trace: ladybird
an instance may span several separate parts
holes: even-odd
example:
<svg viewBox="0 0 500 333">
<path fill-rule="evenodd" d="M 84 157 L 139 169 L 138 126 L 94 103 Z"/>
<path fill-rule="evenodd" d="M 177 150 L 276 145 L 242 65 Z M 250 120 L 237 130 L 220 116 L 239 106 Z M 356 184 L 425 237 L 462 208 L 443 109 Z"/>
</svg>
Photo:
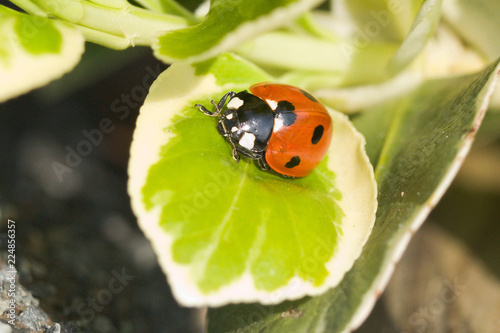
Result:
<svg viewBox="0 0 500 333">
<path fill-rule="evenodd" d="M 303 177 L 309 175 L 325 156 L 330 144 L 332 133 L 332 120 L 327 110 L 317 99 L 307 92 L 301 89 L 290 85 L 270 83 L 259 83 L 250 87 L 248 93 L 246 90 L 238 92 L 231 91 L 225 94 L 218 103 L 211 101 L 215 108 L 215 112 L 211 112 L 201 104 L 194 105 L 205 114 L 214 117 L 219 117 L 217 125 L 218 132 L 231 144 L 233 157 L 236 161 L 240 161 L 240 154 L 244 156 L 258 161 L 260 167 L 265 170 L 271 169 L 282 175 L 290 177 Z M 226 110 L 222 111 L 227 100 Z"/>
</svg>

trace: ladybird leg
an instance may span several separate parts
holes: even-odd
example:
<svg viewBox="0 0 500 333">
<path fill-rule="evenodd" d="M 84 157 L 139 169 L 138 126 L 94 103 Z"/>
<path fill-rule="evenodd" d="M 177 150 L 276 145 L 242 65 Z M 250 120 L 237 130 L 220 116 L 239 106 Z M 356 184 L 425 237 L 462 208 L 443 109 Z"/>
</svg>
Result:
<svg viewBox="0 0 500 333">
<path fill-rule="evenodd" d="M 238 164 L 240 161 L 240 157 L 237 150 L 235 145 L 231 138 L 232 137 L 227 137 L 231 145 L 233 150 L 232 153 L 233 158 Z"/>
<path fill-rule="evenodd" d="M 257 160 L 258 165 L 262 170 L 267 171 L 269 170 L 269 166 L 265 160 L 265 157 L 263 156 Z"/>
<path fill-rule="evenodd" d="M 240 157 L 236 149 L 233 146 L 233 158 L 238 164 L 240 161 Z"/>
<path fill-rule="evenodd" d="M 224 106 L 228 97 L 230 101 L 236 94 L 234 91 L 230 91 L 224 95 L 221 99 L 217 105 L 216 105 L 214 101 L 211 101 L 214 106 L 216 106 L 216 111 L 217 109 L 219 113 L 221 111 Z"/>
</svg>

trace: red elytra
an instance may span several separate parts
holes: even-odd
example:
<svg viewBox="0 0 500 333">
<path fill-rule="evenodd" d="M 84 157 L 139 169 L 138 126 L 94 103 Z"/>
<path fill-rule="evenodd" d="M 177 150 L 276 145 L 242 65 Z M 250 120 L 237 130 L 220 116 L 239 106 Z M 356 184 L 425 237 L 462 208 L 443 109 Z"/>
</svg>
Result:
<svg viewBox="0 0 500 333">
<path fill-rule="evenodd" d="M 296 116 L 292 123 L 282 126 L 279 119 L 275 117 L 275 124 L 265 152 L 265 160 L 272 170 L 287 176 L 294 177 L 303 177 L 309 175 L 325 156 L 330 145 L 332 134 L 332 120 L 326 108 L 314 97 L 302 89 L 289 85 L 269 83 L 258 83 L 249 88 L 251 93 L 267 102 L 274 111 L 278 102 L 287 102 L 293 106 L 288 113 L 292 113 Z"/>
</svg>

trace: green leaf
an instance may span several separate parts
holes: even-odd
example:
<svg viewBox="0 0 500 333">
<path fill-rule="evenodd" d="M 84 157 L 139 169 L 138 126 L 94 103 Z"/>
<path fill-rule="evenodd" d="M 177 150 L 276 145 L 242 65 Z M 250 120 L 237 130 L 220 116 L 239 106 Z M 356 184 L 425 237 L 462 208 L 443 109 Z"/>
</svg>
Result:
<svg viewBox="0 0 500 333">
<path fill-rule="evenodd" d="M 389 9 L 371 9 L 361 16 L 372 15 L 372 20 L 364 23 L 378 27 L 371 36 L 357 32 L 350 38 L 331 45 L 326 53 L 313 48 L 314 60 L 310 65 L 293 65 L 300 70 L 294 70 L 280 77 L 281 81 L 298 85 L 310 90 L 326 104 L 346 113 L 357 112 L 365 108 L 382 103 L 393 98 L 404 94 L 418 86 L 424 78 L 430 75 L 434 77 L 444 75 L 434 69 L 438 66 L 447 69 L 459 69 L 463 72 L 467 72 L 478 63 L 474 58 L 455 50 L 454 57 L 449 57 L 449 49 L 443 50 L 451 44 L 441 33 L 432 44 L 432 48 L 424 48 L 434 34 L 440 18 L 441 0 L 427 0 L 422 4 L 404 41 L 400 44 L 377 41 L 375 31 L 381 32 L 380 27 L 385 26 L 383 18 L 390 22 Z M 293 53 L 290 46 L 284 46 L 275 41 L 266 48 L 260 47 L 258 49 L 274 52 L 274 46 L 278 44 L 282 54 L 271 53 L 271 60 L 280 58 L 284 59 L 281 65 L 291 63 L 287 58 L 299 53 L 295 49 L 300 49 L 301 44 L 297 42 Z M 421 56 L 430 63 L 423 61 L 409 71 L 402 72 L 423 50 L 427 51 Z M 260 59 L 251 52 L 249 58 L 260 63 Z M 327 60 L 333 59 L 333 64 L 326 65 Z M 323 67 L 322 71 L 314 71 L 315 67 Z M 257 37 L 258 41 L 271 34 Z M 343 69 L 334 68 L 333 66 L 343 67 Z M 479 61 L 480 69 L 483 65 Z"/>
<path fill-rule="evenodd" d="M 41 17 L 28 15 L 16 12 L 0 5 L 0 102 L 19 95 L 41 86 L 53 80 L 58 78 L 71 69 L 77 64 L 84 50 L 84 39 L 79 31 L 61 22 Z"/>
<path fill-rule="evenodd" d="M 313 91 L 328 105 L 350 111 L 358 111 L 360 106 L 372 105 L 395 95 L 400 94 L 419 83 L 419 77 L 408 75 L 394 80 L 392 85 L 388 81 L 410 64 L 424 48 L 435 31 L 440 18 L 441 0 L 428 0 L 420 4 L 410 18 L 414 23 L 406 29 L 406 39 L 396 40 L 384 36 L 385 29 L 396 21 L 397 14 L 406 10 L 403 5 L 395 9 L 386 8 L 389 4 L 381 2 L 369 2 L 365 7 L 358 9 L 363 13 L 358 16 L 358 24 L 363 24 L 360 20 L 364 17 L 364 29 L 356 30 L 346 37 L 329 38 L 292 31 L 279 31 L 262 34 L 245 43 L 235 51 L 242 56 L 266 68 L 275 68 L 286 72 L 279 78 L 281 82 L 297 85 Z M 317 11 L 307 19 L 317 23 L 330 24 L 332 19 Z M 351 5 L 357 8 L 354 1 Z"/>
<path fill-rule="evenodd" d="M 376 42 L 360 45 L 350 39 L 346 40 L 340 39 L 336 41 L 322 39 L 316 36 L 307 35 L 284 31 L 261 34 L 240 47 L 235 51 L 242 56 L 262 66 L 289 71 L 279 79 L 285 82 L 307 84 L 310 89 L 318 88 L 318 83 L 321 88 L 335 88 L 339 86 L 370 82 L 378 82 L 388 78 L 388 72 L 383 64 L 387 64 L 399 46 L 391 43 Z"/>
<path fill-rule="evenodd" d="M 500 55 L 500 44 L 498 41 L 498 33 L 500 29 L 500 2 L 496 0 L 445 0 L 443 3 L 443 15 L 445 19 L 462 38 L 478 50 L 491 61 L 497 59 Z"/>
<path fill-rule="evenodd" d="M 384 81 L 400 72 L 416 58 L 433 34 L 440 19 L 442 0 L 404 1 L 369 1 L 367 8 L 363 9 L 360 1 L 349 2 L 349 6 L 354 6 L 350 12 L 355 16 L 354 9 L 360 12 L 357 21 L 359 29 L 355 31 L 349 40 L 343 42 L 343 48 L 352 59 L 351 68 L 346 85 L 363 84 Z M 401 24 L 413 22 L 408 28 L 402 29 L 404 40 L 391 38 L 385 36 L 385 32 L 396 30 L 390 28 L 392 24 Z M 395 43 L 398 47 L 392 50 L 388 48 L 390 42 Z M 380 50 L 376 58 L 376 45 Z"/>
<path fill-rule="evenodd" d="M 347 114 L 359 112 L 363 110 L 396 98 L 410 92 L 420 85 L 424 79 L 422 74 L 408 71 L 400 74 L 389 80 L 377 84 L 363 85 L 333 89 L 325 89 L 321 87 L 318 90 L 310 89 L 314 92 L 315 96 L 328 105 L 330 105 Z M 298 78 L 300 83 L 300 76 Z"/>
<path fill-rule="evenodd" d="M 293 70 L 300 69 L 304 71 L 334 73 L 338 75 L 343 75 L 348 71 L 350 58 L 346 57 L 338 43 L 312 36 L 293 33 L 285 31 L 268 32 L 253 39 L 239 47 L 236 52 L 255 63 L 274 68 L 288 70 Z"/>
<path fill-rule="evenodd" d="M 400 47 L 389 62 L 387 66 L 388 73 L 398 73 L 414 60 L 427 43 L 435 31 L 441 16 L 441 8 L 442 0 L 426 0 L 415 18 L 408 34 Z"/>
<path fill-rule="evenodd" d="M 268 332 L 349 332 L 357 328 L 368 315 L 377 298 L 383 290 L 410 239 L 447 188 L 468 151 L 486 110 L 500 69 L 497 62 L 478 74 L 462 77 L 427 82 L 407 96 L 364 113 L 355 120 L 355 124 L 367 138 L 367 151 L 371 160 L 376 163 L 376 178 L 379 185 L 379 205 L 375 226 L 361 255 L 339 285 L 319 297 L 307 298 L 274 306 L 266 306 L 258 304 L 226 306 L 208 311 L 208 332 L 258 332 L 264 330 Z"/>
<path fill-rule="evenodd" d="M 125 0 L 89 0 L 89 1 L 102 6 L 107 7 L 119 9 L 124 9 L 128 6 L 128 2 Z"/>
<path fill-rule="evenodd" d="M 87 41 L 97 43 L 115 49 L 123 49 L 131 46 L 142 45 L 151 45 L 159 33 L 164 31 L 184 28 L 194 21 L 192 17 L 186 18 L 179 14 L 158 13 L 135 6 L 121 0 L 97 0 L 91 1 L 68 0 L 62 7 L 59 2 L 39 0 L 31 0 L 50 16 L 77 25 Z M 32 3 L 25 0 L 11 0 L 28 12 L 33 10 Z"/>
<path fill-rule="evenodd" d="M 209 12 L 204 21 L 199 24 L 184 29 L 168 32 L 158 38 L 157 45 L 153 45 L 156 56 L 166 62 L 172 62 L 176 60 L 187 60 L 192 62 L 201 61 L 215 56 L 223 52 L 227 51 L 252 37 L 262 33 L 290 23 L 295 17 L 319 4 L 321 0 L 278 0 L 274 1 L 262 0 L 247 1 L 243 0 L 212 0 Z"/>
<path fill-rule="evenodd" d="M 137 0 L 137 2 L 146 8 L 161 13 L 165 13 L 180 16 L 188 19 L 192 21 L 192 22 L 196 21 L 194 15 L 175 0 Z"/>
<path fill-rule="evenodd" d="M 342 15 L 347 16 L 353 20 L 359 33 L 373 40 L 399 41 L 403 40 L 410 30 L 411 23 L 414 19 L 424 0 L 399 1 L 383 0 L 337 0 L 333 2 L 333 8 L 337 15 Z"/>
<path fill-rule="evenodd" d="M 154 82 L 139 116 L 131 150 L 129 191 L 134 211 L 144 232 L 151 241 L 178 301 L 185 305 L 197 306 L 256 301 L 269 304 L 323 292 L 338 283 L 357 257 L 371 230 L 376 208 L 376 189 L 371 166 L 364 151 L 364 140 L 343 114 L 331 111 L 334 126 L 331 147 L 327 157 L 309 176 L 298 179 L 288 179 L 261 170 L 250 160 L 244 159 L 238 164 L 232 159 L 230 147 L 218 133 L 215 120 L 194 108 L 195 103 L 209 104 L 210 99 L 218 100 L 229 90 L 242 91 L 255 83 L 271 80 L 269 76 L 254 66 L 232 55 L 227 54 L 200 64 L 175 63 Z"/>
</svg>

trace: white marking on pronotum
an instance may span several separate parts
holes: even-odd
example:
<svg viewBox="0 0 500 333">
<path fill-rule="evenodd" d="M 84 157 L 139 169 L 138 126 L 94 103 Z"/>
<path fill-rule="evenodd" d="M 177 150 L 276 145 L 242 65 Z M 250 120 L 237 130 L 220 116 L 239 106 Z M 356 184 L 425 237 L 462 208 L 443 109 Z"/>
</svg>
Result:
<svg viewBox="0 0 500 333">
<path fill-rule="evenodd" d="M 274 132 L 278 132 L 281 128 L 282 127 L 284 126 L 283 119 L 279 118 L 275 118 L 274 121 L 273 133 Z"/>
<path fill-rule="evenodd" d="M 235 97 L 231 99 L 227 105 L 228 108 L 233 109 L 237 109 L 243 105 L 244 101 L 238 98 L 239 97 Z"/>
<path fill-rule="evenodd" d="M 231 128 L 231 132 L 235 132 L 239 129 L 235 126 L 234 126 Z"/>
<path fill-rule="evenodd" d="M 276 101 L 268 99 L 266 99 L 266 101 L 273 111 L 276 110 L 276 109 L 278 105 L 278 103 Z"/>
<path fill-rule="evenodd" d="M 239 144 L 243 147 L 250 150 L 254 147 L 255 139 L 255 135 L 251 133 L 245 132 L 241 139 L 239 140 Z"/>
<path fill-rule="evenodd" d="M 231 120 L 233 118 L 233 114 L 231 113 L 227 115 L 226 118 L 227 119 Z"/>
</svg>

